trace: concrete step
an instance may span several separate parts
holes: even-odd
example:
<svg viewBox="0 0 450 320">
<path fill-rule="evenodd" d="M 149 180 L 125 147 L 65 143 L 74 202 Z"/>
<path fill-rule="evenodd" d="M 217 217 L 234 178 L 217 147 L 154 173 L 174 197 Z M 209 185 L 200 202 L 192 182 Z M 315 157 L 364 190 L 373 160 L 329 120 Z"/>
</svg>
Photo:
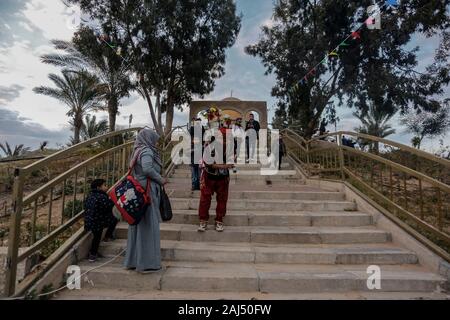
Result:
<svg viewBox="0 0 450 320">
<path fill-rule="evenodd" d="M 343 201 L 324 201 L 302 200 L 272 200 L 268 199 L 262 200 L 238 199 L 233 201 L 228 201 L 227 208 L 229 210 L 276 211 L 352 211 L 356 211 L 357 208 L 355 202 Z M 175 198 L 171 197 L 171 205 L 174 210 L 197 210 L 199 206 L 199 199 L 179 198 Z M 213 200 L 211 204 L 211 208 L 215 208 L 217 203 Z"/>
<path fill-rule="evenodd" d="M 350 228 L 348 227 L 234 227 L 230 226 L 226 227 L 224 232 L 220 233 L 213 230 L 209 230 L 203 233 L 198 233 L 196 225 L 176 224 L 161 224 L 161 240 L 185 241 L 202 242 L 242 242 L 278 244 L 330 244 L 383 243 L 391 241 L 391 235 L 387 232 L 371 227 Z M 116 231 L 118 239 L 125 239 L 127 236 L 128 224 L 120 223 Z M 213 225 L 208 228 L 212 229 Z"/>
<path fill-rule="evenodd" d="M 332 200 L 337 201 L 341 201 L 345 200 L 345 194 L 340 192 L 329 192 L 323 191 L 319 192 L 297 191 L 273 191 L 269 190 L 265 191 L 237 191 L 229 190 L 229 199 L 267 200 L 316 200 L 327 201 Z M 188 189 L 166 189 L 170 198 L 200 198 L 200 191 L 192 191 Z"/>
<path fill-rule="evenodd" d="M 244 211 L 228 211 L 224 221 L 227 226 L 283 226 L 287 227 L 292 226 L 340 226 L 355 227 L 371 225 L 373 220 L 371 215 L 359 212 L 300 212 L 278 211 L 272 211 L 268 212 L 260 211 L 242 210 Z M 198 210 L 174 210 L 174 216 L 170 223 L 183 224 L 193 224 L 197 225 L 199 223 Z M 210 218 L 210 223 L 214 225 L 214 214 Z M 210 213 L 215 213 L 212 209 Z"/>
<path fill-rule="evenodd" d="M 200 292 L 178 291 L 153 291 L 133 289 L 116 289 L 112 288 L 108 289 L 90 288 L 86 283 L 82 290 L 65 290 L 56 294 L 52 300 L 184 300 L 264 300 L 357 300 L 450 300 L 450 295 L 444 293 L 434 292 L 366 292 L 359 291 L 339 292 L 290 293 L 292 294 L 274 293 L 250 292 Z"/>
<path fill-rule="evenodd" d="M 115 288 L 128 289 L 197 292 L 248 292 L 287 293 L 327 292 L 370 291 L 367 286 L 368 274 L 366 265 L 299 265 L 231 263 L 218 263 L 175 261 L 165 261 L 163 270 L 150 274 L 140 274 L 134 271 L 124 270 L 120 260 L 116 263 L 107 265 L 93 271 L 86 275 L 87 281 L 83 281 L 83 285 L 89 283 L 97 288 Z M 432 292 L 437 291 L 445 284 L 445 279 L 427 271 L 420 267 L 409 265 L 394 266 L 388 265 L 381 265 L 381 288 L 376 292 Z M 102 262 L 92 264 L 88 263 L 81 264 L 82 273 L 97 266 L 101 266 Z"/>
<path fill-rule="evenodd" d="M 230 178 L 239 180 L 266 179 L 274 180 L 295 179 L 300 179 L 301 177 L 294 171 L 289 170 L 274 172 L 254 170 L 240 171 L 234 172 L 230 170 Z M 191 172 L 181 172 L 175 171 L 171 176 L 171 178 L 181 178 L 190 179 L 192 175 Z"/>
<path fill-rule="evenodd" d="M 251 179 L 244 179 L 234 178 L 230 179 L 230 189 L 235 185 L 245 185 L 250 187 L 253 186 L 266 186 L 270 185 L 281 186 L 287 186 L 288 188 L 291 186 L 305 185 L 306 181 L 300 178 L 286 179 L 277 179 L 267 178 L 260 176 L 259 178 Z M 169 178 L 169 184 L 186 184 L 191 183 L 191 178 Z"/>
<path fill-rule="evenodd" d="M 229 174 L 234 175 L 254 175 L 252 174 L 258 175 L 262 173 L 265 174 L 267 169 L 261 168 L 249 167 L 251 168 L 242 168 L 236 167 L 237 171 L 235 174 L 231 169 Z M 191 170 L 190 168 L 188 169 L 174 169 L 173 174 L 186 176 L 190 177 L 191 175 Z M 279 170 L 280 174 L 288 174 L 295 175 L 298 173 L 291 168 L 281 168 L 283 169 Z"/>
<path fill-rule="evenodd" d="M 174 261 L 179 261 L 255 263 L 302 264 L 374 264 L 379 265 L 414 264 L 418 262 L 417 256 L 412 252 L 388 244 L 342 245 L 269 245 L 246 243 L 206 243 L 165 240 L 161 242 L 161 247 L 163 260 Z M 102 243 L 100 250 L 105 257 L 113 257 L 122 252 L 126 249 L 126 240 L 117 240 L 111 243 Z"/>
<path fill-rule="evenodd" d="M 244 163 L 239 163 L 234 166 L 239 170 L 258 170 L 263 168 L 267 168 L 270 166 L 266 165 L 262 165 L 261 163 L 254 164 L 256 163 L 248 163 L 242 164 Z M 175 167 L 175 171 L 183 171 L 185 172 L 190 171 L 191 168 L 190 165 L 178 165 Z M 282 165 L 282 170 L 288 170 L 293 168 L 293 166 L 287 162 L 283 162 Z"/>
</svg>

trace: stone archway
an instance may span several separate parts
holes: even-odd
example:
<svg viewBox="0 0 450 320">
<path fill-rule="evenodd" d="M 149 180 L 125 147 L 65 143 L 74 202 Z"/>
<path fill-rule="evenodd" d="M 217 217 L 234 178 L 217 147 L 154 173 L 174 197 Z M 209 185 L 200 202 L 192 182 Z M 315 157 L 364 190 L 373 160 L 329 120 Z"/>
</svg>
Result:
<svg viewBox="0 0 450 320">
<path fill-rule="evenodd" d="M 229 110 L 241 114 L 244 119 L 248 113 L 253 112 L 257 112 L 259 116 L 259 121 L 262 129 L 266 129 L 268 126 L 268 118 L 267 103 L 264 101 L 244 101 L 234 97 L 230 97 L 219 101 L 192 101 L 190 105 L 190 115 L 189 119 L 195 116 L 200 112 L 212 106 L 216 106 L 222 110 Z"/>
</svg>

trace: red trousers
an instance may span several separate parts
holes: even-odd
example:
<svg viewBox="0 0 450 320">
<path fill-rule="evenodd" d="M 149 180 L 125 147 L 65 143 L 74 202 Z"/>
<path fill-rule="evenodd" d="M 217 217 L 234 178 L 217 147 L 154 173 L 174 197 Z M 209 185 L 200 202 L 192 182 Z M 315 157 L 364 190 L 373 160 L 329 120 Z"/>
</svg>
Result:
<svg viewBox="0 0 450 320">
<path fill-rule="evenodd" d="M 227 208 L 228 194 L 229 184 L 230 178 L 228 177 L 217 180 L 210 179 L 204 170 L 201 177 L 201 192 L 199 208 L 199 217 L 201 221 L 209 221 L 209 211 L 213 194 L 216 193 L 216 199 L 217 203 L 216 212 L 216 222 L 223 222 L 223 218 L 225 217 Z"/>
</svg>

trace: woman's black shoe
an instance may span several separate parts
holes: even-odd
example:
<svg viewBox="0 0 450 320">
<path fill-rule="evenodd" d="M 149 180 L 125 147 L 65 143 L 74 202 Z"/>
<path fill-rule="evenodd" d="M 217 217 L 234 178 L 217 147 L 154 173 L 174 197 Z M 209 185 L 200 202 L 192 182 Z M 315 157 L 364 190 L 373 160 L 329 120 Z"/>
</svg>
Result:
<svg viewBox="0 0 450 320">
<path fill-rule="evenodd" d="M 142 271 L 138 271 L 140 272 L 138 273 L 145 274 L 155 273 L 162 270 L 162 268 L 158 268 L 160 269 L 147 269 Z"/>
</svg>

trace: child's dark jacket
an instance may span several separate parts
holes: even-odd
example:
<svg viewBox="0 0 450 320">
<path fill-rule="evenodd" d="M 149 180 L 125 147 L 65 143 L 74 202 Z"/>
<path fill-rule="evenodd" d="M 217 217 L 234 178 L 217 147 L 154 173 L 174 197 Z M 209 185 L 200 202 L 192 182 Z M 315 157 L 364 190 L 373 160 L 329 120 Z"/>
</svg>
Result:
<svg viewBox="0 0 450 320">
<path fill-rule="evenodd" d="M 101 231 L 111 225 L 115 219 L 112 213 L 112 211 L 114 204 L 110 199 L 106 193 L 100 190 L 92 190 L 86 199 L 85 204 L 85 229 L 88 231 L 97 232 Z"/>
</svg>

